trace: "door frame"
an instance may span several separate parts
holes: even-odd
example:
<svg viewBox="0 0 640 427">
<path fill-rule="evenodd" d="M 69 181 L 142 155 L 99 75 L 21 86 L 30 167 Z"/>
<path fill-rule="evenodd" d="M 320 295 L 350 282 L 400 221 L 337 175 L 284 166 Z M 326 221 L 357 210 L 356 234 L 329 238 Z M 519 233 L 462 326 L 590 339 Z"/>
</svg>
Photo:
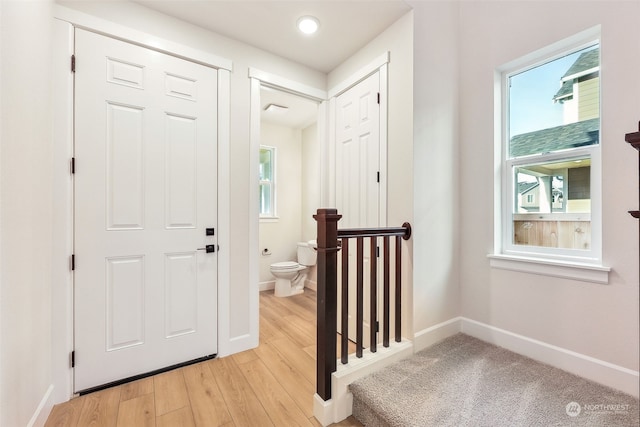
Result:
<svg viewBox="0 0 640 427">
<path fill-rule="evenodd" d="M 327 154 L 326 149 L 328 114 L 327 92 L 281 76 L 250 67 L 249 71 L 250 87 L 250 160 L 249 165 L 250 169 L 249 178 L 251 183 L 259 183 L 259 160 L 261 121 L 260 91 L 262 86 L 268 87 L 301 96 L 318 102 L 317 135 L 318 141 L 321 145 L 320 156 L 320 185 L 321 203 L 325 204 L 326 200 L 323 196 L 326 187 L 327 173 Z M 249 263 L 250 303 L 249 307 L 250 319 L 250 325 L 258 327 L 259 323 L 259 223 L 259 186 L 250 184 L 249 223 Z"/>
<path fill-rule="evenodd" d="M 74 135 L 74 77 L 71 71 L 71 56 L 74 52 L 74 29 L 80 28 L 216 69 L 218 74 L 218 244 L 224 248 L 230 248 L 230 185 L 229 178 L 230 110 L 230 72 L 233 66 L 232 61 L 215 55 L 157 37 L 56 4 L 54 11 L 52 50 L 53 54 L 53 108 L 54 112 L 53 143 L 53 223 L 55 247 L 52 256 L 53 263 L 52 274 L 52 306 L 57 308 L 52 313 L 52 382 L 55 386 L 52 398 L 53 403 L 65 402 L 73 396 L 73 371 L 70 360 L 74 345 L 74 318 L 73 273 L 70 267 L 70 259 L 73 252 L 74 221 L 73 214 L 73 180 L 70 170 L 70 162 L 73 155 Z M 218 355 L 230 354 L 229 293 L 229 251 L 219 251 L 218 256 Z"/>
</svg>

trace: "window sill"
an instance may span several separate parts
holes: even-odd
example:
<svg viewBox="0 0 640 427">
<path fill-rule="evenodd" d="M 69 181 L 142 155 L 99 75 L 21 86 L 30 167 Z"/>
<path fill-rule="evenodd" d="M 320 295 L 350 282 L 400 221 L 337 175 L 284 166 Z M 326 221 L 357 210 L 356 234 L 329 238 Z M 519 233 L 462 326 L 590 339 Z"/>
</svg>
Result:
<svg viewBox="0 0 640 427">
<path fill-rule="evenodd" d="M 268 217 L 264 216 L 266 217 L 261 217 L 259 218 L 259 222 L 264 223 L 274 223 L 279 221 L 279 217 L 275 216 L 271 217 L 271 216 Z"/>
<path fill-rule="evenodd" d="M 490 259 L 490 266 L 494 268 L 547 276 L 571 279 L 602 284 L 608 284 L 610 268 L 600 265 L 544 259 L 520 256 L 500 254 L 490 254 L 486 256 Z"/>
</svg>

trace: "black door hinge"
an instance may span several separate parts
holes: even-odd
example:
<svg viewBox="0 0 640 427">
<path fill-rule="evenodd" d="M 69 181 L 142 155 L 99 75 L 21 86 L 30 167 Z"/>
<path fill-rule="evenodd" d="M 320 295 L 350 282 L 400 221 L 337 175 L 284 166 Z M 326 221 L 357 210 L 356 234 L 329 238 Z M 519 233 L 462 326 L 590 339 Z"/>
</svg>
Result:
<svg viewBox="0 0 640 427">
<path fill-rule="evenodd" d="M 378 91 L 377 96 L 377 103 L 380 104 L 380 94 Z"/>
<path fill-rule="evenodd" d="M 377 183 L 380 183 L 380 173 L 378 170 L 377 175 Z"/>
<path fill-rule="evenodd" d="M 75 350 L 71 352 L 71 367 L 74 368 L 75 366 Z"/>
<path fill-rule="evenodd" d="M 71 256 L 71 270 L 74 271 L 75 269 L 75 256 L 73 253 Z"/>
<path fill-rule="evenodd" d="M 71 58 L 71 71 L 75 73 L 76 69 L 76 59 L 75 55 L 72 55 Z"/>
<path fill-rule="evenodd" d="M 376 257 L 380 257 L 380 247 L 378 246 L 376 246 Z"/>
<path fill-rule="evenodd" d="M 71 174 L 75 174 L 75 159 L 76 158 L 72 157 L 71 162 Z"/>
</svg>

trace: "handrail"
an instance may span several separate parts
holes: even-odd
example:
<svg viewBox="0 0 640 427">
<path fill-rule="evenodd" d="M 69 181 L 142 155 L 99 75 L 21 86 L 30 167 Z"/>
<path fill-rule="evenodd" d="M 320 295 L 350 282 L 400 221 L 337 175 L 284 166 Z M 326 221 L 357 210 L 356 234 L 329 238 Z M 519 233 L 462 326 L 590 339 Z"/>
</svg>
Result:
<svg viewBox="0 0 640 427">
<path fill-rule="evenodd" d="M 334 209 L 318 209 L 317 214 L 313 216 L 317 223 L 317 272 L 317 366 L 317 393 L 325 402 L 331 398 L 331 374 L 336 371 L 337 298 L 337 285 L 338 273 L 337 252 L 342 250 L 342 290 L 341 299 L 343 309 L 341 315 L 341 359 L 343 364 L 347 364 L 348 306 L 349 239 L 355 239 L 357 253 L 356 270 L 356 357 L 362 357 L 363 343 L 363 305 L 364 279 L 365 275 L 363 266 L 365 238 L 369 238 L 371 266 L 368 277 L 370 282 L 370 351 L 375 354 L 377 342 L 377 288 L 378 238 L 382 238 L 384 267 L 380 284 L 384 293 L 382 305 L 384 312 L 380 319 L 383 329 L 383 347 L 389 347 L 390 303 L 391 290 L 390 269 L 390 247 L 395 246 L 395 280 L 394 284 L 395 341 L 401 342 L 401 264 L 402 240 L 408 240 L 411 236 L 411 226 L 407 221 L 400 227 L 337 229 L 337 223 L 343 217 Z M 395 245 L 390 244 L 391 237 L 395 237 Z"/>
<path fill-rule="evenodd" d="M 337 230 L 337 238 L 368 237 L 401 236 L 404 240 L 408 240 L 411 236 L 411 226 L 407 221 L 400 227 L 372 228 L 361 228 L 341 229 Z"/>
</svg>

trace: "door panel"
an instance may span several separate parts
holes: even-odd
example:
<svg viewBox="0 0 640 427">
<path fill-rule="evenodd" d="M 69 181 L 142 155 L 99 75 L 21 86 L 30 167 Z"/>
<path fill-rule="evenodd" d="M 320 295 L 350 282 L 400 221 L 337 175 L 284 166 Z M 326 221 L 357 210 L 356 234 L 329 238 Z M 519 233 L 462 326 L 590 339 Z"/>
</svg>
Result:
<svg viewBox="0 0 640 427">
<path fill-rule="evenodd" d="M 217 255 L 197 249 L 215 243 L 215 236 L 206 236 L 206 228 L 216 227 L 217 151 L 217 72 L 213 69 L 82 30 L 76 30 L 75 121 L 75 244 L 76 264 L 74 275 L 75 392 L 217 353 Z"/>
<path fill-rule="evenodd" d="M 336 98 L 336 201 L 338 212 L 343 215 L 338 228 L 379 227 L 380 185 L 378 181 L 378 173 L 380 169 L 380 123 L 378 97 L 380 77 L 377 72 Z M 349 257 L 349 339 L 356 341 L 356 241 L 351 239 Z M 364 259 L 363 263 L 364 273 L 364 345 L 369 346 L 369 294 L 370 246 L 369 239 L 365 239 L 363 247 Z M 338 316 L 340 316 L 341 302 L 339 301 Z"/>
</svg>

